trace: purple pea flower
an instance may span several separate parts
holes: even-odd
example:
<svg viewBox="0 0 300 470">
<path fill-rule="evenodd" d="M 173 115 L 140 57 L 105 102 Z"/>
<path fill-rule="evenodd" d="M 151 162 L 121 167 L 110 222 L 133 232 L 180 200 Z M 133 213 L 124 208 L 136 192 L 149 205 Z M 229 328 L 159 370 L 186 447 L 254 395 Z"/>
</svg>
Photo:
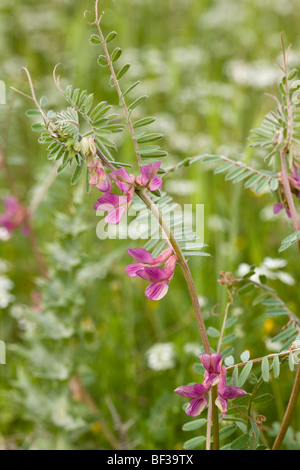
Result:
<svg viewBox="0 0 300 470">
<path fill-rule="evenodd" d="M 182 386 L 175 389 L 175 392 L 184 397 L 191 399 L 185 411 L 189 416 L 198 416 L 206 407 L 208 403 L 207 394 L 210 391 L 211 387 L 217 384 L 218 397 L 216 398 L 215 403 L 222 413 L 222 418 L 225 418 L 228 408 L 228 399 L 236 398 L 245 395 L 247 392 L 236 386 L 226 386 L 226 366 L 221 367 L 222 359 L 222 355 L 217 353 L 210 354 L 204 353 L 199 356 L 206 370 L 202 384 L 196 384 L 192 386 Z"/>
<path fill-rule="evenodd" d="M 228 399 L 233 399 L 247 394 L 247 392 L 240 388 L 235 386 L 226 386 L 226 368 L 224 365 L 221 369 L 219 379 L 217 391 L 218 391 L 218 396 L 215 401 L 216 406 L 219 408 L 222 413 L 222 418 L 225 418 L 228 408 Z"/>
<path fill-rule="evenodd" d="M 4 213 L 0 215 L 0 226 L 4 228 L 10 236 L 17 227 L 22 226 L 22 230 L 24 235 L 28 235 L 29 231 L 29 227 L 26 223 L 27 216 L 27 212 L 26 208 L 21 205 L 16 197 L 8 197 L 3 200 L 6 209 Z"/>
<path fill-rule="evenodd" d="M 204 354 L 200 354 L 200 359 L 202 363 L 206 370 L 203 383 L 206 383 L 212 385 L 216 385 L 219 381 L 219 375 L 221 370 L 222 356 L 221 354 L 215 353 L 211 354 L 203 353 Z"/>
<path fill-rule="evenodd" d="M 91 159 L 88 159 L 90 160 L 86 162 L 89 169 L 89 183 L 90 185 L 94 185 L 98 188 L 97 189 L 103 192 L 111 192 L 112 188 L 112 184 L 110 180 L 109 180 L 107 176 L 104 168 L 101 162 L 95 158 Z"/>
<path fill-rule="evenodd" d="M 288 217 L 291 218 L 291 213 L 288 207 L 287 207 L 285 202 L 280 202 L 282 203 L 276 203 L 273 207 L 273 212 L 274 214 L 278 214 L 282 209 L 285 209 Z"/>
<path fill-rule="evenodd" d="M 145 267 L 141 269 L 136 271 L 136 275 L 150 282 L 145 291 L 146 297 L 151 300 L 159 300 L 163 298 L 167 293 L 169 288 L 169 282 L 173 276 L 177 260 L 177 256 L 171 256 L 163 269 L 159 267 L 149 266 L 151 267 Z"/>
<path fill-rule="evenodd" d="M 82 151 L 86 159 L 87 166 L 89 170 L 89 184 L 97 187 L 97 189 L 103 192 L 111 192 L 112 186 L 111 182 L 108 178 L 106 174 L 105 170 L 101 162 L 97 157 L 97 152 L 95 144 L 94 139 L 90 137 L 84 137 L 81 142 L 82 147 Z"/>
<path fill-rule="evenodd" d="M 105 188 L 105 193 L 94 206 L 94 210 L 100 210 L 107 211 L 108 213 L 105 219 L 106 222 L 115 225 L 119 224 L 126 211 L 127 211 L 134 197 L 134 176 L 130 174 L 123 168 L 119 168 L 119 169 L 109 174 L 108 177 L 115 181 L 117 185 L 124 194 L 122 195 L 118 195 L 111 192 L 112 188 L 111 182 L 107 179 L 101 181 L 101 186 L 97 188 L 103 191 Z M 105 185 L 103 189 L 103 181 Z"/>
<path fill-rule="evenodd" d="M 170 248 L 166 250 L 157 257 L 153 258 L 151 254 L 145 249 L 139 248 L 134 249 L 127 249 L 128 254 L 134 258 L 137 262 L 131 264 L 127 266 L 125 270 L 127 274 L 131 277 L 136 277 L 138 271 L 146 267 L 155 266 L 159 266 L 165 263 L 170 257 L 173 253 L 173 249 Z"/>
<path fill-rule="evenodd" d="M 207 385 L 201 384 L 195 384 L 191 386 L 187 385 L 188 386 L 181 386 L 175 389 L 174 392 L 182 396 L 190 399 L 189 403 L 185 410 L 185 412 L 187 415 L 195 417 L 201 414 L 202 411 L 207 407 L 208 403 L 207 392 L 208 394 L 211 385 L 205 384 Z"/>
<path fill-rule="evenodd" d="M 154 191 L 158 189 L 162 189 L 162 179 L 156 175 L 161 165 L 161 161 L 157 161 L 152 164 L 149 164 L 141 167 L 141 171 L 142 175 L 137 177 L 136 178 L 136 184 L 143 187 L 147 188 L 151 191 Z"/>
<path fill-rule="evenodd" d="M 128 173 L 126 169 L 122 167 L 107 175 L 106 174 L 101 162 L 90 156 L 89 153 L 96 154 L 91 151 L 91 141 L 84 144 L 89 145 L 87 155 L 87 162 L 90 174 L 89 183 L 96 186 L 99 190 L 105 193 L 97 202 L 94 206 L 94 210 L 103 210 L 108 212 L 105 221 L 116 226 L 120 221 L 132 202 L 134 195 L 135 185 L 142 186 L 151 190 L 162 188 L 162 179 L 156 176 L 161 163 L 157 162 L 141 167 L 141 171 L 142 175 L 135 178 L 134 175 Z M 112 192 L 112 185 L 108 178 L 114 181 L 124 195 L 117 195 Z M 153 263 L 151 258 L 151 262 L 146 264 L 151 266 L 163 263 L 164 261 Z"/>
<path fill-rule="evenodd" d="M 122 192 L 126 192 L 130 190 L 133 186 L 135 181 L 135 179 L 134 175 L 128 173 L 126 169 L 122 167 L 108 175 L 111 179 L 115 181 L 115 182 Z"/>
<path fill-rule="evenodd" d="M 94 210 L 101 210 L 109 212 L 105 218 L 105 220 L 107 223 L 115 225 L 119 224 L 126 211 L 127 211 L 133 199 L 134 195 L 134 187 L 132 187 L 123 195 L 118 195 L 110 192 L 106 192 L 101 198 L 100 197 L 94 206 Z"/>
</svg>

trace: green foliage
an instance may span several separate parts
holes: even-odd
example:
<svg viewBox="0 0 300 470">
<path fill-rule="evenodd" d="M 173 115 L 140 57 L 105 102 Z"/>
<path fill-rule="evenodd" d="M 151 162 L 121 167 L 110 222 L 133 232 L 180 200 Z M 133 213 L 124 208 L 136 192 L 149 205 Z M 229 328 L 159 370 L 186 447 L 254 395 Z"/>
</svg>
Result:
<svg viewBox="0 0 300 470">
<path fill-rule="evenodd" d="M 294 80 L 298 73 L 297 69 L 293 69 L 284 76 L 279 85 L 280 97 L 280 101 L 273 97 L 277 105 L 276 110 L 267 113 L 259 128 L 252 131 L 251 138 L 252 142 L 249 146 L 263 148 L 268 152 L 265 158 L 271 164 L 279 157 L 280 151 L 284 146 L 286 137 L 290 134 L 290 139 L 289 162 L 291 169 L 295 161 L 299 163 L 299 122 L 300 108 L 299 106 L 300 80 Z"/>
<path fill-rule="evenodd" d="M 218 162 L 219 166 L 215 169 L 214 173 L 217 174 L 226 172 L 225 181 L 232 181 L 233 185 L 243 181 L 245 189 L 253 189 L 255 193 L 260 193 L 268 186 L 270 190 L 275 191 L 278 187 L 278 178 L 276 173 L 267 171 L 254 169 L 239 161 L 232 160 L 225 156 L 211 155 L 204 155 L 195 157 L 186 161 L 190 164 L 200 161 L 204 163 L 211 163 Z"/>
<path fill-rule="evenodd" d="M 289 248 L 299 241 L 300 239 L 300 232 L 295 232 L 282 240 L 281 245 L 278 251 L 278 252 L 282 252 Z"/>
<path fill-rule="evenodd" d="M 76 396 L 70 387 L 73 378 L 81 374 L 79 358 L 89 343 L 93 341 L 94 330 L 77 327 L 91 318 L 85 316 L 86 301 L 82 291 L 81 273 L 84 268 L 84 254 L 80 252 L 80 235 L 87 229 L 79 220 L 79 214 L 75 217 L 65 212 L 56 214 L 54 222 L 57 238 L 56 242 L 47 246 L 47 258 L 49 262 L 49 279 L 39 280 L 36 306 L 14 304 L 12 315 L 22 332 L 19 344 L 11 346 L 11 352 L 17 357 L 18 371 L 14 386 L 17 393 L 10 398 L 17 411 L 20 420 L 29 420 L 37 425 L 43 433 L 50 428 L 55 432 L 70 432 L 70 443 L 86 432 L 93 420 L 93 415 L 76 401 Z"/>
</svg>

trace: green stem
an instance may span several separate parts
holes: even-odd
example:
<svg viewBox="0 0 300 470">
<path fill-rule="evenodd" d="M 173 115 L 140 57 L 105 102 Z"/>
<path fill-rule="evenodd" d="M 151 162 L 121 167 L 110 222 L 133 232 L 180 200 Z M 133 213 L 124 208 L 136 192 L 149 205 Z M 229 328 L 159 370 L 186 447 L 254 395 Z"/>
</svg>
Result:
<svg viewBox="0 0 300 470">
<path fill-rule="evenodd" d="M 98 1 L 96 1 L 95 6 L 95 14 L 96 18 L 94 23 L 98 30 L 101 40 L 105 55 L 106 56 L 111 75 L 112 78 L 119 97 L 120 103 L 123 108 L 127 123 L 129 128 L 137 159 L 139 166 L 141 163 L 141 155 L 139 154 L 138 143 L 134 136 L 134 130 L 129 111 L 126 103 L 115 72 L 113 64 L 107 46 L 104 36 L 101 29 L 100 24 L 103 15 L 103 11 L 99 18 L 98 11 Z"/>
<path fill-rule="evenodd" d="M 219 422 L 218 409 L 216 405 L 215 406 L 215 401 L 217 397 L 217 386 L 213 386 L 211 390 L 212 406 L 212 410 L 213 430 L 213 450 L 219 450 L 220 445 L 219 440 Z"/>
<path fill-rule="evenodd" d="M 212 398 L 211 389 L 209 392 L 209 399 L 207 415 L 206 437 L 206 450 L 210 450 L 211 448 L 211 430 L 212 412 Z"/>
</svg>

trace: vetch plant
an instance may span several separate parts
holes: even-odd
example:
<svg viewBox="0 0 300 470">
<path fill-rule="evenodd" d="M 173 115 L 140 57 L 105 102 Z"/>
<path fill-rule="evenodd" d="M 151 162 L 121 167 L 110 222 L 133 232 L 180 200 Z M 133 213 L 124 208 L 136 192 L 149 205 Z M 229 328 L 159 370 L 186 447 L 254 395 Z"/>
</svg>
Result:
<svg viewBox="0 0 300 470">
<path fill-rule="evenodd" d="M 48 159 L 56 163 L 55 170 L 59 174 L 72 167 L 71 185 L 77 185 L 84 175 L 87 193 L 93 188 L 95 196 L 94 210 L 106 211 L 105 222 L 117 226 L 134 202 L 139 200 L 143 211 L 147 210 L 158 223 L 161 236 L 150 238 L 144 247 L 128 248 L 127 253 L 135 260 L 123 269 L 130 278 L 141 278 L 149 283 L 145 290 L 145 297 L 158 302 L 171 290 L 172 279 L 181 269 L 200 333 L 202 351 L 200 355 L 201 364 L 196 364 L 193 369 L 202 376 L 202 382 L 180 386 L 174 384 L 175 392 L 190 401 L 185 406 L 185 413 L 193 418 L 201 414 L 201 419 L 185 423 L 182 430 L 191 432 L 206 426 L 206 434 L 192 438 L 183 445 L 185 449 L 197 448 L 205 443 L 206 449 L 276 449 L 280 448 L 295 411 L 300 387 L 300 367 L 298 357 L 300 346 L 299 321 L 273 289 L 268 286 L 262 274 L 254 280 L 255 266 L 239 279 L 227 271 L 220 274 L 219 284 L 225 288 L 228 297 L 220 329 L 205 324 L 198 293 L 189 265 L 189 257 L 208 255 L 202 252 L 203 244 L 188 244 L 195 241 L 187 231 L 180 237 L 178 227 L 183 221 L 174 219 L 168 224 L 165 219 L 165 206 L 173 200 L 164 191 L 164 180 L 183 166 L 189 166 L 198 162 L 218 163 L 215 173 L 226 173 L 225 179 L 235 184 L 243 182 L 245 188 L 259 193 L 268 189 L 279 199 L 274 205 L 274 214 L 285 208 L 294 228 L 294 233 L 284 240 L 280 252 L 298 242 L 300 253 L 300 228 L 295 203 L 300 194 L 300 155 L 298 135 L 299 105 L 299 82 L 295 80 L 296 72 L 288 70 L 288 53 L 283 46 L 283 66 L 278 64 L 284 76 L 280 85 L 281 101 L 275 98 L 277 108 L 266 116 L 260 128 L 252 133 L 252 146 L 268 150 L 265 161 L 273 164 L 273 169 L 257 169 L 222 155 L 198 155 L 186 158 L 174 166 L 165 166 L 164 159 L 168 154 L 157 144 L 162 138 L 162 134 L 148 130 L 155 118 L 136 118 L 136 109 L 146 101 L 147 94 L 131 99 L 131 92 L 137 89 L 139 81 L 123 87 L 124 78 L 131 65 L 127 63 L 120 68 L 116 64 L 123 51 L 118 47 L 111 47 L 117 33 L 104 34 L 102 27 L 103 13 L 99 14 L 99 1 L 96 0 L 94 16 L 89 12 L 84 13 L 85 22 L 96 29 L 90 38 L 91 44 L 99 49 L 97 64 L 108 71 L 110 84 L 116 91 L 123 114 L 122 124 L 119 114 L 111 113 L 111 105 L 104 101 L 94 104 L 94 94 L 68 85 L 64 90 L 61 86 L 56 66 L 53 74 L 55 85 L 67 104 L 65 109 L 58 112 L 46 111 L 45 101 L 37 99 L 29 71 L 24 69 L 30 85 L 31 95 L 16 90 L 34 103 L 36 109 L 27 111 L 29 117 L 39 116 L 40 120 L 32 125 L 33 130 L 40 132 L 39 142 L 47 146 Z M 242 296 L 246 289 L 261 293 L 253 300 L 253 308 L 259 304 L 266 306 L 273 317 L 283 315 L 287 320 L 280 333 L 272 339 L 282 341 L 282 348 L 278 353 L 250 359 L 250 353 L 246 350 L 240 355 L 241 362 L 234 363 L 236 333 L 225 334 L 238 320 L 229 314 L 237 295 Z M 262 432 L 266 417 L 259 413 L 258 391 L 262 384 L 269 382 L 271 372 L 275 378 L 279 377 L 281 366 L 286 360 L 291 373 L 296 369 L 295 381 L 286 410 L 274 442 L 270 445 Z M 0 218 L 0 224 L 10 232 L 25 223 L 29 218 L 14 198 L 6 201 L 6 211 Z M 118 148 L 114 140 L 114 133 L 122 132 L 127 128 L 130 134 L 134 159 L 132 166 L 116 159 Z M 62 324 L 60 330 L 62 337 L 70 338 L 74 333 L 70 325 Z M 62 363 L 60 368 L 54 370 L 53 375 L 61 379 L 65 377 L 65 369 Z M 72 383 L 75 390 L 80 386 L 77 375 Z M 50 315 L 44 321 L 50 325 L 53 320 Z M 202 414 L 207 409 L 206 419 Z M 221 444 L 222 439 L 226 439 L 226 444 Z"/>
</svg>

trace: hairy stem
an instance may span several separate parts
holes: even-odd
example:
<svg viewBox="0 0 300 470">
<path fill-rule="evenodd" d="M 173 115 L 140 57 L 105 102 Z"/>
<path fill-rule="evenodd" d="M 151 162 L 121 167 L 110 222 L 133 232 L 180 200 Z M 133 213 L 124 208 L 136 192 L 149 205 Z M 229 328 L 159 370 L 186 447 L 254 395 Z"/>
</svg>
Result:
<svg viewBox="0 0 300 470">
<path fill-rule="evenodd" d="M 134 147 L 137 159 L 139 166 L 141 163 L 141 157 L 138 150 L 138 143 L 134 136 L 134 130 L 129 111 L 117 78 L 114 68 L 113 63 L 111 59 L 103 33 L 100 26 L 101 18 L 102 20 L 103 12 L 99 17 L 98 10 L 98 0 L 95 3 L 95 19 L 94 23 L 89 24 L 95 24 L 98 30 L 102 43 L 104 51 L 108 64 L 113 81 L 119 97 L 120 102 L 123 108 L 126 119 L 130 132 Z"/>
<path fill-rule="evenodd" d="M 221 348 L 226 324 L 228 316 L 229 309 L 230 307 L 233 303 L 233 291 L 232 294 L 229 290 L 229 288 L 227 288 L 227 294 L 228 292 L 229 299 L 226 305 L 222 326 L 218 343 L 217 350 L 216 352 L 219 353 Z"/>
<path fill-rule="evenodd" d="M 187 262 L 180 248 L 176 239 L 172 233 L 170 229 L 166 224 L 163 218 L 156 205 L 152 201 L 146 193 L 145 190 L 136 189 L 136 194 L 142 199 L 156 219 L 158 220 L 159 224 L 166 235 L 167 235 L 171 245 L 176 255 L 183 272 L 188 288 L 193 306 L 195 311 L 196 317 L 202 340 L 205 352 L 209 354 L 211 352 L 208 338 L 196 290 L 190 270 Z"/>
<path fill-rule="evenodd" d="M 37 266 L 42 276 L 46 279 L 48 279 L 48 269 L 41 251 L 39 245 L 37 237 L 35 232 L 32 227 L 31 225 L 29 228 L 29 233 L 28 235 L 32 250 L 32 251 L 34 255 Z M 30 221 L 30 217 L 26 220 Z"/>
<path fill-rule="evenodd" d="M 53 167 L 42 183 L 37 190 L 32 199 L 29 207 L 31 215 L 35 214 L 39 206 L 43 200 L 45 195 L 56 179 L 57 175 L 57 170 L 61 162 L 57 162 Z"/>
</svg>

